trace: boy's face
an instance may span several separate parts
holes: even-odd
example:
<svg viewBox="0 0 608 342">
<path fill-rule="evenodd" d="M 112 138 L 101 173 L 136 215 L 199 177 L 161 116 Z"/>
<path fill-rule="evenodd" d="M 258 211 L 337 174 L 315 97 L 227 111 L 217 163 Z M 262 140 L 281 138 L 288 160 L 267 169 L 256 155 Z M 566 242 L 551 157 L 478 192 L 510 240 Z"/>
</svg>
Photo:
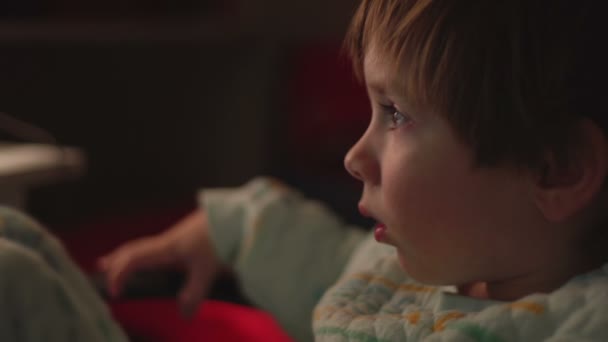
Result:
<svg viewBox="0 0 608 342">
<path fill-rule="evenodd" d="M 374 49 L 369 50 L 365 60 L 364 71 L 372 109 L 371 121 L 367 130 L 346 156 L 345 164 L 350 173 L 365 183 L 360 205 L 361 211 L 379 221 L 387 230 L 377 229 L 377 239 L 396 247 L 402 266 L 414 279 L 431 284 L 463 284 L 475 281 L 499 280 L 527 275 L 551 262 L 558 251 L 559 241 L 547 242 L 553 238 L 530 196 L 530 178 L 523 172 L 519 173 L 507 167 L 485 168 L 475 167 L 472 150 L 460 142 L 446 120 L 439 115 L 410 107 L 399 86 L 393 73 Z"/>
</svg>

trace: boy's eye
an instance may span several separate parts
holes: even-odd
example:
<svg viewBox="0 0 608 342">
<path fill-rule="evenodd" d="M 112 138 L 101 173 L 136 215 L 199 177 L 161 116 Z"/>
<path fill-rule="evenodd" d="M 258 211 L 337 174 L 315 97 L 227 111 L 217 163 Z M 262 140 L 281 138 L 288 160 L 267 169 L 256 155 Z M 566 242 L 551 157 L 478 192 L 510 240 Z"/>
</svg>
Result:
<svg viewBox="0 0 608 342">
<path fill-rule="evenodd" d="M 392 115 L 392 123 L 396 126 L 398 126 L 402 124 L 406 121 L 406 117 L 401 113 L 398 111 L 396 109 Z"/>
<path fill-rule="evenodd" d="M 385 116 L 388 121 L 390 128 L 395 128 L 403 124 L 407 123 L 410 119 L 396 108 L 392 105 L 386 106 L 387 105 L 382 105 Z"/>
</svg>

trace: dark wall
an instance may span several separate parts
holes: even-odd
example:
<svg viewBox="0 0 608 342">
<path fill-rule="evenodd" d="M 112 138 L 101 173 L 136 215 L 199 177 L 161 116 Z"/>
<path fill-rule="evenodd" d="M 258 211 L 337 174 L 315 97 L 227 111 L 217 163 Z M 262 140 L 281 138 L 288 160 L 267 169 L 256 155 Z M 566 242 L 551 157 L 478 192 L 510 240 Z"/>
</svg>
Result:
<svg viewBox="0 0 608 342">
<path fill-rule="evenodd" d="M 78 194 L 77 211 L 87 211 L 91 207 L 114 206 L 153 199 L 172 198 L 193 192 L 199 186 L 222 184 L 229 185 L 241 182 L 254 174 L 264 171 L 268 161 L 269 134 L 267 124 L 273 112 L 271 95 L 277 83 L 276 48 L 258 41 L 237 40 L 228 42 L 198 43 L 114 43 L 94 44 L 72 43 L 36 44 L 4 44 L 0 49 L 0 99 L 1 109 L 19 118 L 33 123 L 50 131 L 60 143 L 80 147 L 87 153 L 89 166 L 85 178 L 76 183 L 70 195 Z M 52 196 L 48 194 L 44 200 L 47 204 Z"/>
<path fill-rule="evenodd" d="M 287 143 L 285 127 L 294 111 L 289 102 L 290 54 L 298 45 L 318 41 L 335 42 L 337 48 L 357 0 L 342 0 L 328 4 L 319 0 L 292 6 L 279 1 L 266 0 L 255 3 L 235 1 L 232 6 L 223 6 L 224 13 L 206 12 L 184 12 L 142 11 L 136 16 L 114 16 L 105 12 L 101 19 L 86 12 L 66 16 L 19 16 L 0 21 L 0 110 L 48 130 L 60 143 L 82 148 L 88 157 L 88 169 L 83 179 L 41 187 L 33 192 L 28 210 L 45 221 L 71 219 L 145 206 L 193 199 L 195 190 L 201 187 L 237 185 L 260 173 L 275 174 L 289 179 L 289 171 L 282 167 Z M 62 4 L 69 13 L 69 0 Z"/>
</svg>

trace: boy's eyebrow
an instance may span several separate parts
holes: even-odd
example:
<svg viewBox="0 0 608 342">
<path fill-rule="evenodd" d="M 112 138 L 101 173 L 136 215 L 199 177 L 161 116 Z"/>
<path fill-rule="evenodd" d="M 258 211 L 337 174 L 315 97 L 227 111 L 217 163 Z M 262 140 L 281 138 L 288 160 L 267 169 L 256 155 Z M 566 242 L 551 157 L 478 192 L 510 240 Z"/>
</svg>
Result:
<svg viewBox="0 0 608 342">
<path fill-rule="evenodd" d="M 367 88 L 379 94 L 386 95 L 388 95 L 389 90 L 391 86 L 387 80 L 383 77 L 375 77 L 370 79 L 369 77 L 365 80 Z"/>
<path fill-rule="evenodd" d="M 404 93 L 402 85 L 395 81 L 384 76 L 386 74 L 382 74 L 382 76 L 374 75 L 376 77 L 368 77 L 371 75 L 366 75 L 365 82 L 367 88 L 377 94 L 385 96 L 398 97 L 403 97 L 399 95 Z"/>
<path fill-rule="evenodd" d="M 364 72 L 365 80 L 365 84 L 369 92 L 382 96 L 391 98 L 395 101 L 400 100 L 404 100 L 403 94 L 405 94 L 403 86 L 395 80 L 387 70 L 377 64 L 367 64 Z"/>
<path fill-rule="evenodd" d="M 402 110 L 410 111 L 410 113 L 413 109 L 412 103 L 406 99 L 406 98 L 403 94 L 401 86 L 395 85 L 391 86 L 386 84 L 378 79 L 378 80 L 366 81 L 366 85 L 368 89 L 368 92 L 371 92 L 379 96 L 384 97 L 391 101 L 400 106 Z"/>
<path fill-rule="evenodd" d="M 385 94 L 386 92 L 385 86 L 378 82 L 367 82 L 367 87 L 377 93 L 381 94 Z"/>
<path fill-rule="evenodd" d="M 403 94 L 402 88 L 395 84 L 393 85 L 387 84 L 378 80 L 374 81 L 373 80 L 370 82 L 366 82 L 368 89 L 376 94 L 387 97 L 393 98 L 396 100 L 405 100 Z"/>
</svg>

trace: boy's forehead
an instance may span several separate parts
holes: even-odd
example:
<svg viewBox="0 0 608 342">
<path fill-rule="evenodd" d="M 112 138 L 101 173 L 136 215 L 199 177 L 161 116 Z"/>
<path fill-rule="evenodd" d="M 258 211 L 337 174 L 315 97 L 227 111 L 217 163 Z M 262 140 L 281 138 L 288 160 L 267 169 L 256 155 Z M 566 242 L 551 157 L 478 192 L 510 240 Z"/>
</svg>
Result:
<svg viewBox="0 0 608 342">
<path fill-rule="evenodd" d="M 391 91 L 396 93 L 392 95 L 398 95 L 396 92 L 401 93 L 402 87 L 397 76 L 400 72 L 394 67 L 394 63 L 390 62 L 386 54 L 382 54 L 377 48 L 370 46 L 365 53 L 363 67 L 365 80 L 367 87 L 381 93 L 385 93 Z"/>
<path fill-rule="evenodd" d="M 382 66 L 380 61 L 374 54 L 367 53 L 364 60 L 364 72 L 366 85 L 370 88 L 373 88 L 377 90 L 382 90 L 387 88 L 389 82 L 387 81 L 388 75 L 386 68 Z"/>
</svg>

